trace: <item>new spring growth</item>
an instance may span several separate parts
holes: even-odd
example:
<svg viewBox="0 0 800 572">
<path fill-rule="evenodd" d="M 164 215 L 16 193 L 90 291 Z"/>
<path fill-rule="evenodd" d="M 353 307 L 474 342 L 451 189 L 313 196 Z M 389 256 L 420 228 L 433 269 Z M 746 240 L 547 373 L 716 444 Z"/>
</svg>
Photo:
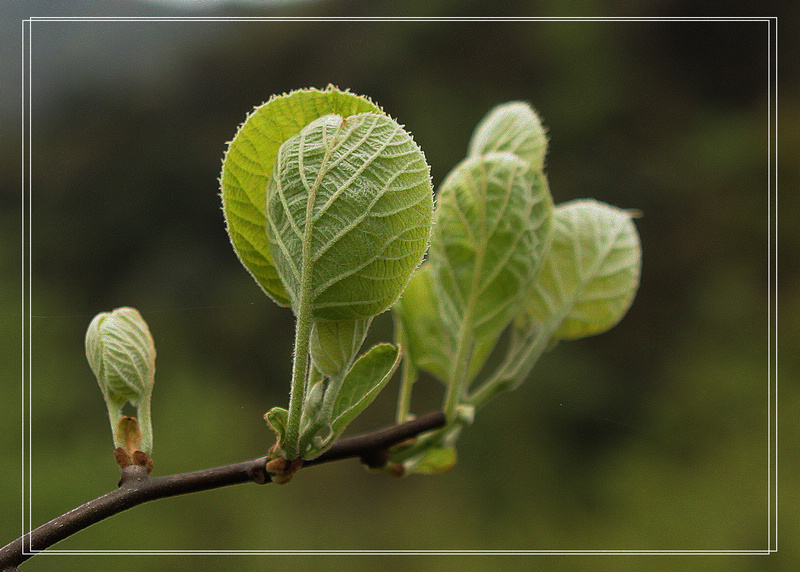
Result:
<svg viewBox="0 0 800 572">
<path fill-rule="evenodd" d="M 228 147 L 221 177 L 223 206 L 231 240 L 240 259 L 268 295 L 281 305 L 291 306 L 297 320 L 289 408 L 271 408 L 266 417 L 280 444 L 272 451 L 275 457 L 312 459 L 323 452 L 387 382 L 398 362 L 399 349 L 385 344 L 376 346 L 356 360 L 372 318 L 390 308 L 399 297 L 428 249 L 433 211 L 433 196 L 429 165 L 410 133 L 367 98 L 330 86 L 323 90 L 305 89 L 274 97 L 251 113 Z"/>
<path fill-rule="evenodd" d="M 150 411 L 150 403 L 154 379 L 156 353 L 154 343 L 147 324 L 135 308 L 123 307 L 109 312 L 104 312 L 95 316 L 87 329 L 85 343 L 88 362 L 97 379 L 107 405 L 117 458 L 121 466 L 133 463 L 141 464 L 141 455 L 136 455 L 137 451 L 143 453 L 149 458 L 152 453 L 153 441 Z M 128 402 L 137 409 L 137 417 L 123 416 L 123 408 Z"/>
</svg>

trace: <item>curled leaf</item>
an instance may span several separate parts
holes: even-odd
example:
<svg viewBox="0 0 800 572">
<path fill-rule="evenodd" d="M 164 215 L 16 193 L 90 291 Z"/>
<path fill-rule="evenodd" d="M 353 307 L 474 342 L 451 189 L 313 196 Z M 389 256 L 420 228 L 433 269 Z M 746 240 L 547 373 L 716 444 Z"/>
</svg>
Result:
<svg viewBox="0 0 800 572">
<path fill-rule="evenodd" d="M 309 407 L 304 410 L 305 427 L 300 444 L 303 459 L 310 459 L 319 455 L 333 443 L 353 420 L 375 399 L 391 378 L 400 362 L 400 351 L 398 347 L 386 343 L 375 345 L 356 360 L 339 386 L 321 381 L 312 388 L 309 397 Z M 324 395 L 324 402 L 330 401 L 331 405 L 330 409 L 324 405 L 317 407 Z"/>
<path fill-rule="evenodd" d="M 529 104 L 521 101 L 514 101 L 499 105 L 492 109 L 476 127 L 469 144 L 468 156 L 474 156 L 501 151 L 513 153 L 530 164 L 535 171 L 542 171 L 544 167 L 544 160 L 547 149 L 547 138 L 539 117 Z"/>
<path fill-rule="evenodd" d="M 321 448 L 329 441 L 332 435 L 330 412 L 326 410 L 325 404 L 326 393 L 338 391 L 338 384 L 332 383 L 330 379 L 326 378 L 313 384 L 305 397 L 300 427 L 300 451 L 307 450 L 314 446 Z"/>
<path fill-rule="evenodd" d="M 265 213 L 267 186 L 280 146 L 309 123 L 325 115 L 336 114 L 345 117 L 364 112 L 381 113 L 381 109 L 367 98 L 329 86 L 325 90 L 304 89 L 273 97 L 266 103 L 256 108 L 246 119 L 229 145 L 224 158 L 220 181 L 223 206 L 227 229 L 234 249 L 241 261 L 265 292 L 278 304 L 287 306 L 291 303 L 276 270 L 265 231 L 266 224 Z"/>
<path fill-rule="evenodd" d="M 351 421 L 357 416 L 375 399 L 382 388 L 386 385 L 399 364 L 400 358 L 400 349 L 392 344 L 382 343 L 374 346 L 357 360 L 349 371 L 335 402 L 332 419 L 332 428 L 336 436 L 340 435 Z"/>
<path fill-rule="evenodd" d="M 371 318 L 364 320 L 349 320 L 345 321 L 315 320 L 312 327 L 310 343 L 310 352 L 313 364 L 323 375 L 341 377 L 346 373 L 365 338 L 371 322 Z"/>
<path fill-rule="evenodd" d="M 346 118 L 336 115 L 328 115 L 312 122 L 281 146 L 269 184 L 267 208 L 267 233 L 274 262 L 296 315 L 308 304 L 313 319 L 342 320 L 363 320 L 384 311 L 398 298 L 421 259 L 428 245 L 433 204 L 429 169 L 422 152 L 407 132 L 388 116 L 364 113 Z"/>
<path fill-rule="evenodd" d="M 126 433 L 120 431 L 123 405 L 129 403 L 137 408 L 141 450 L 149 456 L 152 451 L 152 431 L 150 417 L 150 402 L 154 380 L 156 352 L 152 336 L 146 322 L 135 308 L 124 307 L 97 314 L 88 326 L 85 338 L 85 345 L 87 360 L 96 377 L 106 402 L 116 448 L 123 448 L 130 445 L 124 437 Z"/>
<path fill-rule="evenodd" d="M 559 205 L 555 211 L 552 244 L 534 287 L 530 289 L 526 302 L 527 312 L 536 320 L 555 330 L 554 339 L 576 339 L 605 332 L 617 324 L 627 312 L 638 288 L 641 268 L 641 244 L 630 213 L 594 200 L 580 200 Z"/>
<path fill-rule="evenodd" d="M 135 308 L 123 307 L 110 312 L 101 313 L 95 316 L 87 329 L 85 344 L 87 359 L 105 396 L 113 403 L 123 405 L 128 402 L 136 406 L 143 397 L 148 396 L 154 381 L 155 363 L 155 346 L 147 324 Z"/>
<path fill-rule="evenodd" d="M 264 416 L 265 420 L 270 428 L 276 435 L 278 443 L 284 439 L 287 424 L 288 412 L 286 409 L 278 407 L 272 407 Z"/>
</svg>

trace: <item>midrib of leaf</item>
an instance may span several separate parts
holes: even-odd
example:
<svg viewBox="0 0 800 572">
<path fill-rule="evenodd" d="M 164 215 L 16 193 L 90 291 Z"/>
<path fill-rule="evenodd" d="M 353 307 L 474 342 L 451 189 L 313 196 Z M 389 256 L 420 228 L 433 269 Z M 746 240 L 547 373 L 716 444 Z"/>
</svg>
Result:
<svg viewBox="0 0 800 572">
<path fill-rule="evenodd" d="M 317 248 L 311 256 L 313 263 L 318 260 L 335 245 L 338 240 L 350 232 L 370 217 L 390 216 L 404 210 L 409 210 L 425 199 L 421 197 L 415 203 L 403 205 L 394 211 L 378 215 L 372 212 L 373 208 L 389 191 L 396 179 L 406 172 L 405 169 L 397 169 L 396 173 L 390 177 L 374 196 L 361 214 L 345 225 L 323 245 Z M 397 145 L 394 140 L 401 127 L 394 126 L 392 132 L 385 135 L 383 140 L 344 183 L 336 191 L 314 215 L 314 222 L 320 219 L 330 208 L 337 198 L 351 186 L 391 145 Z M 425 225 L 418 225 L 414 227 L 405 227 L 400 234 L 387 238 L 380 247 L 375 250 L 375 255 L 359 265 L 332 277 L 314 288 L 312 298 L 315 299 L 332 285 L 359 272 L 380 258 L 390 260 L 383 255 L 386 249 L 410 230 L 416 230 Z M 377 122 L 373 122 L 363 136 L 344 153 L 339 156 L 327 166 L 324 160 L 321 170 L 330 170 L 350 156 L 364 144 L 378 127 Z M 332 150 L 339 148 L 348 140 L 353 132 L 351 131 L 334 146 Z M 361 302 L 373 302 L 381 300 L 383 295 L 372 299 L 362 299 Z M 381 278 L 388 281 L 394 279 L 397 275 L 388 275 Z M 353 301 L 341 302 L 341 305 L 349 305 Z M 328 303 L 324 307 L 332 307 L 336 304 Z M 404 154 L 410 155 L 411 151 Z"/>
<path fill-rule="evenodd" d="M 460 362 L 461 352 L 467 352 L 474 341 L 474 332 L 477 327 L 490 321 L 513 301 L 497 308 L 495 312 L 484 317 L 476 323 L 474 317 L 477 302 L 481 296 L 505 268 L 509 260 L 516 255 L 516 247 L 525 232 L 524 227 L 514 235 L 514 241 L 502 250 L 503 254 L 487 276 L 483 275 L 488 245 L 490 241 L 509 209 L 513 186 L 520 171 L 517 170 L 513 175 L 506 178 L 502 201 L 494 220 L 488 230 L 486 224 L 488 218 L 486 197 L 482 196 L 478 202 L 480 209 L 480 239 L 476 238 L 471 225 L 467 224 L 467 217 L 461 208 L 457 209 L 460 217 L 467 229 L 475 249 L 476 266 L 472 276 L 469 298 L 462 302 L 464 309 L 464 318 L 461 322 L 454 361 L 462 371 L 454 371 L 454 375 L 465 378 L 467 365 Z M 488 188 L 490 175 L 484 169 L 482 184 L 477 189 L 470 178 L 470 190 L 475 195 Z M 455 273 L 450 272 L 455 282 Z M 462 344 L 462 341 L 468 341 L 469 345 Z M 530 216 L 527 211 L 523 216 Z"/>
<path fill-rule="evenodd" d="M 385 187 L 382 192 L 375 194 L 368 206 L 361 214 L 346 225 L 338 232 L 324 245 L 318 249 L 314 256 L 314 260 L 318 259 L 326 252 L 343 236 L 351 231 L 369 216 L 371 216 L 372 207 L 382 198 L 386 191 Z M 363 174 L 364 170 L 368 167 L 379 157 L 381 153 L 388 145 L 388 141 L 383 143 L 373 155 L 359 167 L 356 171 L 331 197 L 313 217 L 315 222 L 327 212 L 331 206 L 354 181 Z M 368 135 L 364 137 L 353 147 L 331 164 L 331 169 L 345 158 L 353 154 L 356 149 L 371 135 L 375 128 L 374 122 L 368 131 Z M 320 172 L 325 169 L 325 162 L 328 158 L 327 155 L 323 162 Z M 342 142 L 348 138 L 344 137 Z"/>
<path fill-rule="evenodd" d="M 317 191 L 326 170 L 326 166 L 341 131 L 345 123 L 343 118 L 330 143 L 326 147 L 322 162 L 313 185 L 309 188 L 304 175 L 304 150 L 307 134 L 301 133 L 298 156 L 301 179 L 308 192 L 304 230 L 302 238 L 302 262 L 300 270 L 300 289 L 299 304 L 296 327 L 295 347 L 292 380 L 286 435 L 286 452 L 291 460 L 300 456 L 299 443 L 303 401 L 308 367 L 312 314 L 312 306 L 309 299 L 313 272 L 312 262 L 310 258 L 311 236 L 314 222 L 311 215 Z M 285 202 L 285 195 L 281 192 L 281 201 Z M 284 204 L 288 214 L 288 205 Z"/>
<path fill-rule="evenodd" d="M 472 323 L 480 282 L 487 243 L 486 228 L 486 198 L 485 193 L 488 189 L 487 177 L 484 163 L 482 184 L 476 186 L 472 178 L 469 179 L 469 189 L 475 196 L 483 194 L 477 202 L 480 208 L 480 239 L 476 239 L 471 226 L 467 224 L 467 218 L 460 205 L 456 202 L 457 210 L 462 221 L 466 225 L 475 247 L 475 268 L 471 279 L 469 296 L 464 307 L 462 319 L 460 323 L 453 361 L 447 386 L 447 393 L 445 401 L 445 415 L 448 420 L 454 420 L 456 409 L 463 396 L 469 380 L 465 380 L 474 341 Z M 461 296 L 455 274 L 448 260 L 447 265 L 451 272 L 456 293 Z"/>
<path fill-rule="evenodd" d="M 503 270 L 510 259 L 517 254 L 516 248 L 525 232 L 524 226 L 514 236 L 514 241 L 503 250 L 504 255 L 495 266 L 492 272 L 487 276 L 479 290 L 474 297 L 475 300 L 492 284 L 494 280 Z M 502 220 L 509 210 L 509 205 L 512 193 L 512 186 L 517 174 L 516 172 L 514 176 L 508 177 L 507 186 L 499 216 L 497 216 L 491 230 L 487 235 L 484 245 L 488 244 L 488 237 L 493 235 Z M 503 310 L 506 305 L 513 303 L 513 300 L 509 300 L 504 306 L 499 306 L 494 314 L 488 315 L 481 321 L 475 324 L 475 326 L 480 325 L 487 322 L 497 314 Z M 526 212 L 524 216 L 530 216 L 531 212 Z M 534 203 L 530 203 L 531 210 L 532 212 Z"/>
<path fill-rule="evenodd" d="M 486 199 L 488 195 L 482 197 L 477 206 L 481 217 L 478 229 L 466 224 L 467 216 L 457 201 L 454 201 L 458 218 L 466 229 L 462 243 L 470 241 L 475 253 L 475 264 L 468 295 L 465 301 L 457 291 L 463 311 L 453 356 L 445 407 L 445 411 L 449 419 L 453 419 L 457 406 L 462 403 L 473 380 L 468 377 L 477 373 L 469 371 L 470 365 L 469 357 L 478 338 L 477 332 L 507 312 L 515 299 L 499 302 L 494 309 L 481 308 L 480 319 L 476 318 L 479 303 L 498 278 L 505 272 L 510 272 L 509 280 L 525 281 L 517 264 L 512 264 L 520 255 L 519 250 L 526 232 L 535 232 L 538 227 L 523 225 L 515 229 L 516 224 L 503 232 L 504 243 L 501 248 L 495 244 L 499 238 L 498 233 L 511 207 L 514 189 L 527 166 L 517 166 L 509 175 L 498 179 L 494 170 L 486 168 L 485 163 L 480 178 L 470 178 L 462 188 L 477 196 L 481 187 L 488 192 L 490 183 L 497 190 L 491 194 L 493 200 L 490 205 Z M 523 212 L 517 213 L 520 220 L 529 220 L 542 199 L 539 195 L 530 197 L 521 205 Z M 455 272 L 446 262 L 446 270 L 455 283 Z M 515 300 L 520 301 L 524 291 L 523 287 Z M 489 206 L 494 219 L 489 221 Z M 481 234 L 480 240 L 476 240 L 475 234 Z"/>
<path fill-rule="evenodd" d="M 331 206 L 346 189 L 371 165 L 388 145 L 390 141 L 394 134 L 379 146 L 376 152 L 356 170 L 354 174 L 336 191 L 314 216 L 314 220 L 318 220 Z M 371 137 L 376 127 L 374 120 L 372 124 L 360 140 L 350 147 L 350 149 L 332 162 L 330 168 L 333 168 L 350 156 L 365 143 L 368 138 Z M 352 129 L 335 147 L 342 145 L 352 136 L 353 132 Z M 362 220 L 370 210 L 367 209 L 362 217 L 357 220 L 356 224 Z M 371 207 L 382 195 L 382 193 L 372 201 Z M 323 162 L 323 170 L 325 167 L 325 162 Z"/>
</svg>

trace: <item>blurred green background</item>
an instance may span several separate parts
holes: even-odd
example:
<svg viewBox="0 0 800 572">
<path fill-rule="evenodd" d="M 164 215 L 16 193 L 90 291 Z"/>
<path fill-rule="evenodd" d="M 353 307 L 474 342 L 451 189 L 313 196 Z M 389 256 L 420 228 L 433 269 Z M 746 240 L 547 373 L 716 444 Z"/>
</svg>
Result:
<svg viewBox="0 0 800 572">
<path fill-rule="evenodd" d="M 84 21 L 35 21 L 31 27 L 31 189 L 29 225 L 32 263 L 31 396 L 23 419 L 33 447 L 25 456 L 34 526 L 114 488 L 118 477 L 104 404 L 84 357 L 83 334 L 94 313 L 123 305 L 137 306 L 151 326 L 158 352 L 154 398 L 155 474 L 182 472 L 261 456 L 272 442 L 261 415 L 270 407 L 287 403 L 293 317 L 266 298 L 235 257 L 224 229 L 217 181 L 224 149 L 249 111 L 275 93 L 331 83 L 371 97 L 412 132 L 428 158 L 436 186 L 464 155 L 472 128 L 493 105 L 518 98 L 532 102 L 542 116 L 552 141 L 546 167 L 556 203 L 586 196 L 645 213 L 636 222 L 644 245 L 641 289 L 628 316 L 608 334 L 558 346 L 543 357 L 525 386 L 488 404 L 459 442 L 459 465 L 448 475 L 399 479 L 367 473 L 354 460 L 302 471 L 288 487 L 246 485 L 149 503 L 94 526 L 55 546 L 61 550 L 763 550 L 769 547 L 769 344 L 774 342 L 768 323 L 768 242 L 769 124 L 767 23 L 736 21 Z M 675 2 L 584 3 L 431 1 L 410 3 L 333 1 L 251 3 L 133 2 L 3 3 L 4 59 L 17 68 L 3 71 L 18 99 L 2 108 L 0 271 L 3 407 L 0 419 L 0 545 L 21 534 L 22 428 L 20 369 L 19 20 L 31 16 L 532 16 L 778 15 L 782 41 L 797 30 L 798 9 L 787 4 L 729 3 Z M 260 570 L 273 567 L 325 570 L 557 569 L 572 570 L 787 570 L 800 568 L 797 424 L 800 364 L 793 346 L 800 331 L 800 235 L 796 226 L 800 116 L 797 50 L 782 49 L 779 61 L 779 186 L 778 269 L 780 425 L 779 552 L 766 556 L 157 556 L 38 556 L 22 570 Z M 352 427 L 354 433 L 391 423 L 397 386 L 396 380 Z M 442 389 L 430 380 L 420 382 L 413 407 L 419 414 L 438 407 Z M 370 339 L 391 338 L 390 316 L 379 316 Z"/>
</svg>

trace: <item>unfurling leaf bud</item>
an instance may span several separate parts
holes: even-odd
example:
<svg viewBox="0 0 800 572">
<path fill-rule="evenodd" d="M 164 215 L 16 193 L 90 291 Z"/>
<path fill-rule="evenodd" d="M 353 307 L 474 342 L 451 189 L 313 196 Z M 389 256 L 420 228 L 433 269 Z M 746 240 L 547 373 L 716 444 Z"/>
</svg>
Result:
<svg viewBox="0 0 800 572">
<path fill-rule="evenodd" d="M 312 121 L 280 147 L 268 185 L 266 207 L 266 229 L 275 266 L 297 317 L 307 309 L 314 319 L 342 321 L 363 321 L 383 312 L 398 299 L 427 250 L 431 229 L 433 198 L 429 169 L 422 151 L 403 127 L 384 114 L 361 113 L 347 117 L 331 114 Z"/>
<path fill-rule="evenodd" d="M 509 152 L 526 161 L 535 172 L 543 172 L 547 149 L 547 137 L 538 115 L 528 103 L 518 101 L 498 105 L 488 113 L 475 129 L 469 144 L 468 157 L 472 157 L 500 151 Z"/>
<path fill-rule="evenodd" d="M 152 431 L 150 419 L 150 401 L 154 381 L 155 363 L 155 346 L 147 324 L 135 308 L 124 307 L 96 315 L 88 327 L 85 340 L 87 360 L 97 379 L 107 405 L 116 448 L 131 449 L 132 445 L 120 429 L 123 408 L 127 402 L 137 408 L 138 422 L 141 438 L 136 448 L 149 456 L 152 451 Z"/>
</svg>

